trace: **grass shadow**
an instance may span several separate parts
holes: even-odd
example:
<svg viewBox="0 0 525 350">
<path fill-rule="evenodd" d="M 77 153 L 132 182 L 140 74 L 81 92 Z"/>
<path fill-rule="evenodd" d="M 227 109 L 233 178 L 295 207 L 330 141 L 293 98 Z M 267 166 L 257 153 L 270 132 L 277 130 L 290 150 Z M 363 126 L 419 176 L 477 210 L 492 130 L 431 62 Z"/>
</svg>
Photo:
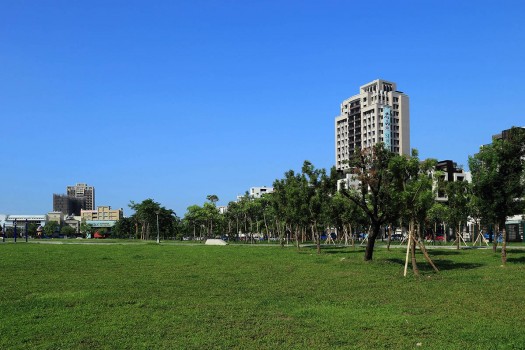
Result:
<svg viewBox="0 0 525 350">
<path fill-rule="evenodd" d="M 437 261 L 434 261 L 439 270 L 444 270 L 442 271 L 451 270 L 456 270 L 460 269 L 464 270 L 468 270 L 480 268 L 486 265 L 487 264 L 477 263 L 457 262 L 449 260 L 441 260 Z"/>
<path fill-rule="evenodd" d="M 364 250 L 362 249 L 358 249 L 356 246 L 356 250 L 350 247 L 348 248 L 344 248 L 334 249 L 328 250 L 322 249 L 322 253 L 325 254 L 351 254 L 358 253 L 362 254 Z"/>
<path fill-rule="evenodd" d="M 348 246 L 336 245 L 334 246 L 323 246 L 322 245 L 321 250 L 323 254 L 340 254 L 357 253 L 361 253 L 363 252 L 365 247 L 361 247 L 357 245 L 354 246 L 356 247 Z"/>
<path fill-rule="evenodd" d="M 519 255 L 525 255 L 525 250 L 519 249 L 517 249 L 507 248 L 507 252 L 508 254 Z"/>
<path fill-rule="evenodd" d="M 321 254 L 340 254 L 359 253 L 363 253 L 365 247 L 361 247 L 356 245 L 354 249 L 352 246 L 333 245 L 335 246 L 321 246 Z M 316 245 L 314 244 L 309 244 L 307 245 L 302 245 L 301 248 L 302 249 L 310 251 L 316 251 L 317 249 Z"/>
<path fill-rule="evenodd" d="M 431 249 L 427 249 L 428 255 L 431 256 L 445 256 L 460 255 L 461 253 L 461 251 L 453 250 L 443 250 Z"/>
<path fill-rule="evenodd" d="M 477 263 L 471 263 L 457 262 L 449 260 L 435 260 L 434 263 L 440 271 L 455 270 L 461 269 L 465 270 L 469 270 L 479 268 L 485 266 L 485 264 Z M 418 259 L 417 263 L 418 267 L 421 271 L 429 271 L 433 270 L 431 266 L 424 259 Z M 404 266 L 405 260 L 397 258 L 389 258 L 381 261 L 393 264 Z M 525 263 L 525 257 L 524 260 Z"/>
<path fill-rule="evenodd" d="M 522 257 L 508 257 L 507 260 L 508 263 L 512 263 L 521 264 L 525 263 L 525 256 L 520 256 Z"/>
</svg>

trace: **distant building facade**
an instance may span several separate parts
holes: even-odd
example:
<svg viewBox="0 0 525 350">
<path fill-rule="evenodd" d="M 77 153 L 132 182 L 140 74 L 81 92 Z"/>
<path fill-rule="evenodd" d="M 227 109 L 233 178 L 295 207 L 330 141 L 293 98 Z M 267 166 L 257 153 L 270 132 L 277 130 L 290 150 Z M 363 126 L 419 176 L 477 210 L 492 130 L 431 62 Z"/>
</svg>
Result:
<svg viewBox="0 0 525 350">
<path fill-rule="evenodd" d="M 355 150 L 369 148 L 379 143 L 383 143 L 385 147 L 396 153 L 410 155 L 410 126 L 409 99 L 407 95 L 397 90 L 396 83 L 378 79 L 360 87 L 360 93 L 342 101 L 340 108 L 340 115 L 335 118 L 335 146 L 336 170 L 342 170 L 349 169 L 348 162 Z"/>
<path fill-rule="evenodd" d="M 86 206 L 85 201 L 85 197 L 80 198 L 72 197 L 65 195 L 57 194 L 53 194 L 53 212 L 61 212 L 65 215 L 80 215 L 82 208 Z"/>
<path fill-rule="evenodd" d="M 59 211 L 55 212 L 55 211 L 47 214 L 47 220 L 48 222 L 52 221 L 57 222 L 61 226 L 64 220 L 64 214 L 61 212 Z"/>
<path fill-rule="evenodd" d="M 26 222 L 29 224 L 33 223 L 44 227 L 48 219 L 47 215 L 0 215 L 0 226 L 8 228 L 9 227 L 14 227 L 15 220 L 18 226 L 23 226 Z"/>
<path fill-rule="evenodd" d="M 110 206 L 98 206 L 96 210 L 81 210 L 81 219 L 88 221 L 116 221 L 120 220 L 123 216 L 123 208 L 112 210 Z"/>
<path fill-rule="evenodd" d="M 271 193 L 274 191 L 273 187 L 269 187 L 264 186 L 260 187 L 251 187 L 249 193 L 252 198 L 261 198 L 264 194 Z"/>
<path fill-rule="evenodd" d="M 494 140 L 500 139 L 503 140 L 507 140 L 509 137 L 511 130 L 512 129 L 508 129 L 504 130 L 500 133 L 493 135 L 492 138 Z M 525 129 L 525 125 L 524 127 L 521 127 L 521 129 Z"/>
<path fill-rule="evenodd" d="M 438 162 L 435 167 L 435 171 L 440 173 L 441 179 L 436 179 L 446 182 L 451 182 L 466 181 L 470 183 L 472 180 L 470 172 L 465 172 L 462 168 L 458 167 L 456 163 L 451 160 L 444 160 Z M 434 188 L 436 192 L 436 201 L 441 202 L 448 202 L 448 197 L 443 188 L 437 188 L 437 183 L 434 183 Z"/>
<path fill-rule="evenodd" d="M 73 186 L 67 186 L 66 192 L 67 196 L 77 198 L 83 198 L 85 202 L 82 209 L 87 210 L 95 210 L 95 188 L 84 183 L 78 183 Z"/>
</svg>

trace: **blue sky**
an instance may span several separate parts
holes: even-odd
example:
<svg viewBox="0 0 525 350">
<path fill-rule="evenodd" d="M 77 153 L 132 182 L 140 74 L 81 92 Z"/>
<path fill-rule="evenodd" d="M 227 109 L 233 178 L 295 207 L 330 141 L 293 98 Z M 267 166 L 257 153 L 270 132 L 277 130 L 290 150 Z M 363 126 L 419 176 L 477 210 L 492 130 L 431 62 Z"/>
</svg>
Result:
<svg viewBox="0 0 525 350">
<path fill-rule="evenodd" d="M 525 88 L 525 2 L 521 1 L 248 1 L 111 1 L 0 0 L 0 185 L 0 214 L 42 214 L 52 210 L 52 193 L 64 193 L 67 185 L 84 182 L 96 187 L 96 205 L 110 205 L 131 214 L 127 203 L 152 198 L 183 216 L 188 205 L 204 203 L 208 194 L 216 194 L 224 205 L 253 186 L 269 186 L 289 169 L 299 169 L 306 158 L 317 167 L 330 168 L 334 162 L 334 121 L 342 101 L 358 92 L 359 86 L 378 78 L 394 81 L 410 97 L 411 145 L 419 150 L 421 158 L 451 159 L 467 167 L 467 158 L 491 140 L 491 135 L 514 125 L 525 126 L 522 102 Z"/>
</svg>

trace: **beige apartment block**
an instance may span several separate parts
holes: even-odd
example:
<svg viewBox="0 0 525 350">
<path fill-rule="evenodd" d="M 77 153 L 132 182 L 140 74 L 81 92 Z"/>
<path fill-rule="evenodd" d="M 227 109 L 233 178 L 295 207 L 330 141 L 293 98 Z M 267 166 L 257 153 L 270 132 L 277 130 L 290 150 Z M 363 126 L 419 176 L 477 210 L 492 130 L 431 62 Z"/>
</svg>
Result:
<svg viewBox="0 0 525 350">
<path fill-rule="evenodd" d="M 347 162 L 356 149 L 366 149 L 378 143 L 384 143 L 387 148 L 394 153 L 410 155 L 410 128 L 409 99 L 407 95 L 397 89 L 396 83 L 378 79 L 360 87 L 360 93 L 345 100 L 341 103 L 340 115 L 335 118 L 335 145 L 336 167 L 339 171 L 350 168 Z"/>
<path fill-rule="evenodd" d="M 64 220 L 64 214 L 61 212 L 53 211 L 55 212 L 50 212 L 47 214 L 48 220 L 47 220 L 48 222 L 53 221 L 57 222 L 60 226 Z"/>
<path fill-rule="evenodd" d="M 116 221 L 120 220 L 123 216 L 123 208 L 112 210 L 110 206 L 98 206 L 96 210 L 81 210 L 81 219 L 88 221 L 103 220 Z"/>
</svg>

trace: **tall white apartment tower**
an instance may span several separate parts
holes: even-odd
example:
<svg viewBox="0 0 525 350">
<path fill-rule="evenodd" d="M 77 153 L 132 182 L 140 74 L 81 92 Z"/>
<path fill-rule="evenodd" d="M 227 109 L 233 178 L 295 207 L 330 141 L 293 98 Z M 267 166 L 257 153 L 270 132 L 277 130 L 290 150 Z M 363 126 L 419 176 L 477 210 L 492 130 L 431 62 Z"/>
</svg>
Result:
<svg viewBox="0 0 525 350">
<path fill-rule="evenodd" d="M 402 92 L 397 90 L 396 83 L 378 79 L 360 87 L 360 93 L 347 99 L 342 102 L 339 116 L 335 120 L 335 145 L 336 167 L 339 171 L 350 168 L 347 162 L 356 149 L 364 149 L 383 142 L 387 148 L 396 153 L 410 155 L 410 131 L 409 98 Z"/>
</svg>

